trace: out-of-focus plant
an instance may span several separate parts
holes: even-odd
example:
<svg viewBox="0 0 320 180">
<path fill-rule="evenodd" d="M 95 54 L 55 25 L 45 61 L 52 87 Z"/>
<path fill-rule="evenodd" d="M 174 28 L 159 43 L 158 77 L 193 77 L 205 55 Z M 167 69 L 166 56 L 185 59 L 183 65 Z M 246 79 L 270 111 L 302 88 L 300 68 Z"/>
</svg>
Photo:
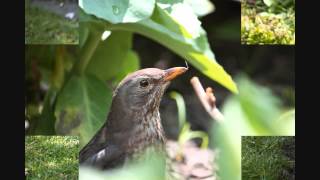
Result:
<svg viewBox="0 0 320 180">
<path fill-rule="evenodd" d="M 201 144 L 201 148 L 208 148 L 209 139 L 207 133 L 206 133 L 202 131 L 195 131 L 191 130 L 190 123 L 186 122 L 186 112 L 185 103 L 183 97 L 179 93 L 172 91 L 174 92 L 170 92 L 170 97 L 174 99 L 176 101 L 178 110 L 179 127 L 180 133 L 179 131 L 178 141 L 180 148 L 180 153 L 182 150 L 182 148 L 185 143 L 190 140 L 196 138 L 200 138 L 202 143 Z"/>
<path fill-rule="evenodd" d="M 56 134 L 54 126 L 55 121 L 54 110 L 55 110 L 56 98 L 63 84 L 70 75 L 72 66 L 75 61 L 75 48 L 71 46 L 55 45 L 27 45 L 25 49 L 26 81 L 26 116 L 30 126 L 27 128 L 27 134 L 50 135 Z"/>
<path fill-rule="evenodd" d="M 132 48 L 133 33 L 138 33 L 160 43 L 190 62 L 198 70 L 227 88 L 233 92 L 237 92 L 237 88 L 232 79 L 216 61 L 207 39 L 205 30 L 201 27 L 201 23 L 198 18 L 212 12 L 215 7 L 207 0 L 188 0 L 182 1 L 172 0 L 168 1 L 160 0 L 143 0 L 139 1 L 133 0 L 120 0 L 116 1 L 106 0 L 96 1 L 80 0 L 79 23 L 79 47 L 71 53 L 64 47 L 44 47 L 38 48 L 33 46 L 27 47 L 26 64 L 31 65 L 34 61 L 41 76 L 37 81 L 38 85 L 44 80 L 47 86 L 44 91 L 45 98 L 40 107 L 33 108 L 39 116 L 31 124 L 28 134 L 68 134 L 80 136 L 80 147 L 86 144 L 89 140 L 105 121 L 107 116 L 112 97 L 112 91 L 121 79 L 129 73 L 140 69 L 139 56 Z M 32 73 L 31 67 L 26 70 L 27 74 Z"/>
<path fill-rule="evenodd" d="M 79 171 L 79 180 L 88 180 L 86 179 L 95 180 L 103 180 L 107 179 L 114 180 L 120 180 L 125 179 L 136 180 L 147 179 L 162 180 L 166 179 L 167 175 L 166 168 L 166 164 L 165 155 L 156 153 L 150 151 L 150 153 L 145 153 L 142 161 L 135 163 L 130 163 L 126 165 L 122 168 L 108 171 L 99 171 L 99 170 L 84 166 L 80 166 Z"/>
<path fill-rule="evenodd" d="M 236 81 L 239 86 L 239 95 L 232 96 L 225 101 L 222 110 L 226 120 L 220 123 L 216 123 L 212 130 L 214 139 L 213 140 L 214 147 L 218 149 L 218 163 L 219 169 L 218 174 L 222 180 L 227 179 L 235 179 L 233 180 L 241 179 L 241 136 L 295 136 L 295 116 L 294 109 L 285 109 L 277 97 L 273 95 L 269 89 L 253 83 L 248 79 L 243 76 Z"/>
<path fill-rule="evenodd" d="M 126 31 L 130 33 L 138 33 L 158 42 L 176 53 L 191 63 L 196 68 L 209 77 L 234 92 L 238 91 L 231 78 L 216 61 L 213 53 L 210 48 L 204 29 L 201 27 L 201 23 L 198 19 L 199 11 L 202 10 L 201 16 L 212 12 L 212 8 L 199 8 L 209 3 L 209 1 L 175 1 L 177 0 L 165 1 L 161 0 L 155 1 L 129 1 L 129 4 L 122 1 L 114 1 L 104 0 L 97 3 L 93 3 L 87 0 L 80 0 L 80 23 L 82 23 L 80 33 L 84 36 L 80 42 L 81 46 L 85 41 L 89 42 L 87 38 L 91 32 L 102 34 L 107 30 L 112 32 Z M 97 37 L 92 43 L 99 41 Z M 190 6 L 195 3 L 199 6 Z"/>
<path fill-rule="evenodd" d="M 125 168 L 118 169 L 106 172 L 98 171 L 98 170 L 83 166 L 80 166 L 79 177 L 80 180 L 90 179 L 94 180 L 113 179 L 111 180 L 130 179 L 136 180 L 145 179 L 149 179 L 162 180 L 171 177 L 168 173 L 170 173 L 166 167 L 165 161 L 166 157 L 162 154 L 160 154 L 150 151 L 150 153 L 145 153 L 142 161 L 140 161 L 137 163 L 130 163 L 125 166 Z M 199 131 L 193 131 L 190 129 L 190 125 L 186 120 L 186 111 L 185 104 L 183 98 L 179 93 L 175 92 L 170 92 L 170 97 L 176 101 L 178 109 L 178 113 L 179 127 L 180 131 L 178 141 L 180 148 L 180 152 L 182 151 L 182 147 L 185 142 L 194 138 L 200 138 L 202 141 L 201 148 L 208 148 L 208 136 L 205 132 Z M 177 158 L 181 158 L 181 155 L 177 153 Z"/>
</svg>

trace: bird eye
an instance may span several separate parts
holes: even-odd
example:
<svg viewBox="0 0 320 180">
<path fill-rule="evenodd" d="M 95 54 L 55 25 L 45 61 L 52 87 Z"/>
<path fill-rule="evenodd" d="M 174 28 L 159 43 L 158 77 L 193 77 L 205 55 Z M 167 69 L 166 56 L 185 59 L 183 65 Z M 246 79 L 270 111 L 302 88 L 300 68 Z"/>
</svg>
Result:
<svg viewBox="0 0 320 180">
<path fill-rule="evenodd" d="M 149 84 L 150 83 L 146 80 L 141 80 L 140 82 L 140 86 L 143 87 L 147 87 Z"/>
</svg>

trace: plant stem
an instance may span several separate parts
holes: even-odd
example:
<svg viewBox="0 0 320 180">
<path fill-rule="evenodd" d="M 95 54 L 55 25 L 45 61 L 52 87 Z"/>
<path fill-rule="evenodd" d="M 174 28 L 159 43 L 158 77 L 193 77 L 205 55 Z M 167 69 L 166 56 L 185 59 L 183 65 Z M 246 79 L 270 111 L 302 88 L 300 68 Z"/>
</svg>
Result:
<svg viewBox="0 0 320 180">
<path fill-rule="evenodd" d="M 55 58 L 53 70 L 51 78 L 51 84 L 52 88 L 59 90 L 63 84 L 64 78 L 64 59 L 63 59 L 66 53 L 65 52 L 65 46 L 57 46 L 56 51 L 56 56 Z"/>
<path fill-rule="evenodd" d="M 88 38 L 85 44 L 80 53 L 79 57 L 79 61 L 76 65 L 76 72 L 81 75 L 85 72 L 86 68 L 89 63 L 91 58 L 95 51 L 101 39 L 101 33 L 103 32 L 91 31 L 90 31 L 88 35 Z"/>
</svg>

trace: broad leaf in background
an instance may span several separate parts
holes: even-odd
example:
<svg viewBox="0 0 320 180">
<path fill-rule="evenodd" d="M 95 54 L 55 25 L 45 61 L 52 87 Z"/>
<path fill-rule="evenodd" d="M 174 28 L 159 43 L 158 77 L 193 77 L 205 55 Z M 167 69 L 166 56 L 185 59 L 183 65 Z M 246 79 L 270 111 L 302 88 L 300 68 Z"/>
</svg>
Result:
<svg viewBox="0 0 320 180">
<path fill-rule="evenodd" d="M 211 50 L 206 36 L 206 32 L 200 27 L 199 36 L 196 34 L 192 34 L 190 35 L 197 38 L 191 38 L 184 32 L 189 32 L 180 24 L 167 13 L 158 6 L 155 11 L 156 11 L 151 19 L 145 20 L 138 23 L 138 26 L 130 26 L 125 28 L 131 29 L 136 32 L 144 35 L 158 42 L 167 47 L 188 61 L 201 72 L 203 73 L 212 79 L 218 82 L 233 92 L 237 92 L 237 88 L 235 84 L 229 75 L 225 71 L 216 61 L 214 55 Z M 201 24 L 195 24 L 195 26 L 199 25 Z M 171 24 L 170 26 L 167 24 Z"/>
<path fill-rule="evenodd" d="M 102 80 L 110 80 L 111 78 L 115 78 L 115 76 L 123 71 L 122 67 L 126 62 L 124 61 L 130 61 L 130 59 L 126 60 L 130 51 L 131 53 L 132 39 L 132 33 L 124 31 L 113 31 L 109 37 L 105 40 L 100 42 L 95 51 L 87 67 L 86 71 L 97 76 Z M 132 69 L 135 70 L 137 69 Z"/>
<path fill-rule="evenodd" d="M 139 21 L 151 17 L 155 4 L 155 0 L 101 0 L 97 1 L 87 0 L 80 0 L 79 5 L 86 13 L 90 14 L 94 14 L 96 17 L 104 19 L 112 23 L 130 23 Z"/>
<path fill-rule="evenodd" d="M 241 136 L 283 136 L 287 135 L 292 136 L 296 135 L 294 130 L 295 124 L 294 111 L 281 116 L 282 107 L 279 102 L 279 99 L 272 94 L 270 90 L 253 83 L 242 75 L 237 82 L 239 85 L 240 94 L 239 95 L 228 98 L 224 105 L 222 110 L 225 117 L 225 121 L 215 125 L 212 131 L 213 133 L 215 147 L 218 147 L 220 153 L 218 157 L 219 171 L 219 176 L 223 179 L 241 179 Z"/>
<path fill-rule="evenodd" d="M 119 68 L 122 70 L 117 74 L 116 73 L 116 78 L 114 83 L 117 85 L 123 78 L 130 73 L 135 71 L 139 69 L 140 69 L 140 63 L 138 55 L 138 54 L 134 52 L 136 51 L 130 50 L 126 53 L 126 55 Z"/>
<path fill-rule="evenodd" d="M 226 73 L 222 66 L 219 65 L 216 61 L 213 53 L 210 48 L 206 35 L 206 33 L 202 28 L 193 11 L 186 3 L 174 1 L 170 3 L 161 2 L 157 3 L 153 14 L 150 18 L 134 23 L 125 23 L 113 24 L 108 21 L 108 19 L 98 19 L 93 16 L 89 16 L 82 13 L 82 21 L 89 21 L 101 24 L 111 31 L 115 31 L 120 30 L 136 32 L 156 41 L 173 51 L 188 61 L 201 72 L 227 88 L 233 92 L 237 93 L 237 88 L 231 77 Z M 190 22 L 186 22 L 184 18 L 176 13 L 178 12 L 186 16 L 191 18 Z M 96 15 L 94 12 L 90 15 Z"/>
<path fill-rule="evenodd" d="M 57 102 L 55 110 L 55 114 L 56 118 L 55 128 L 57 133 L 63 135 L 79 135 L 81 139 L 80 142 L 80 148 L 87 143 L 94 134 L 102 125 L 105 121 L 111 101 L 112 93 L 106 86 L 103 81 L 100 80 L 93 76 L 88 75 L 86 76 L 75 76 L 77 75 L 71 77 L 60 93 Z"/>
</svg>

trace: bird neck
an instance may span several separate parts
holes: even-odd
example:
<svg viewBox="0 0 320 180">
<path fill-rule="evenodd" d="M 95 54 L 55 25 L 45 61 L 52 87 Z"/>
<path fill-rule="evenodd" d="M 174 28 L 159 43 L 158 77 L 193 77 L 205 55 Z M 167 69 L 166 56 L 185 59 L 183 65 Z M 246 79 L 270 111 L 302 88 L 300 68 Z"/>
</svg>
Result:
<svg viewBox="0 0 320 180">
<path fill-rule="evenodd" d="M 110 133 L 123 132 L 128 132 L 129 136 L 128 138 L 135 137 L 137 133 L 143 132 L 150 140 L 155 141 L 155 138 L 159 140 L 164 141 L 164 136 L 159 110 L 159 105 L 155 104 L 150 105 L 153 107 L 146 108 L 146 106 L 142 107 L 138 110 L 128 108 L 124 108 L 122 102 L 113 101 L 110 113 L 109 113 L 107 121 L 105 130 Z M 119 104 L 117 103 L 121 103 L 121 107 Z M 109 130 L 112 129 L 112 132 Z"/>
<path fill-rule="evenodd" d="M 146 114 L 142 115 L 142 117 L 146 117 L 141 119 L 141 122 L 145 128 L 146 137 L 151 139 L 151 141 L 156 140 L 164 141 L 164 133 L 163 128 L 161 122 L 160 114 L 159 112 L 159 108 L 157 108 L 152 111 L 153 112 L 147 112 Z"/>
<path fill-rule="evenodd" d="M 147 110 L 145 115 L 140 113 L 145 111 L 141 111 L 134 116 L 140 118 L 135 118 L 139 121 L 134 123 L 136 124 L 134 126 L 133 124 L 131 131 L 130 136 L 127 140 L 126 149 L 128 149 L 128 154 L 138 154 L 143 151 L 150 147 L 157 147 L 158 149 L 162 149 L 164 146 L 165 138 L 163 129 L 161 123 L 160 115 L 158 109 L 158 108 L 151 112 Z"/>
<path fill-rule="evenodd" d="M 116 101 L 119 99 L 114 99 L 106 124 L 103 131 L 105 133 L 105 137 L 110 137 L 103 140 L 107 141 L 111 140 L 115 143 L 119 143 L 119 147 L 120 146 L 127 151 L 127 154 L 133 154 L 137 152 L 140 152 L 151 146 L 163 146 L 165 141 L 164 132 L 161 123 L 159 108 L 158 104 L 151 104 L 142 107 L 138 110 L 131 109 L 124 106 L 123 101 Z"/>
</svg>

